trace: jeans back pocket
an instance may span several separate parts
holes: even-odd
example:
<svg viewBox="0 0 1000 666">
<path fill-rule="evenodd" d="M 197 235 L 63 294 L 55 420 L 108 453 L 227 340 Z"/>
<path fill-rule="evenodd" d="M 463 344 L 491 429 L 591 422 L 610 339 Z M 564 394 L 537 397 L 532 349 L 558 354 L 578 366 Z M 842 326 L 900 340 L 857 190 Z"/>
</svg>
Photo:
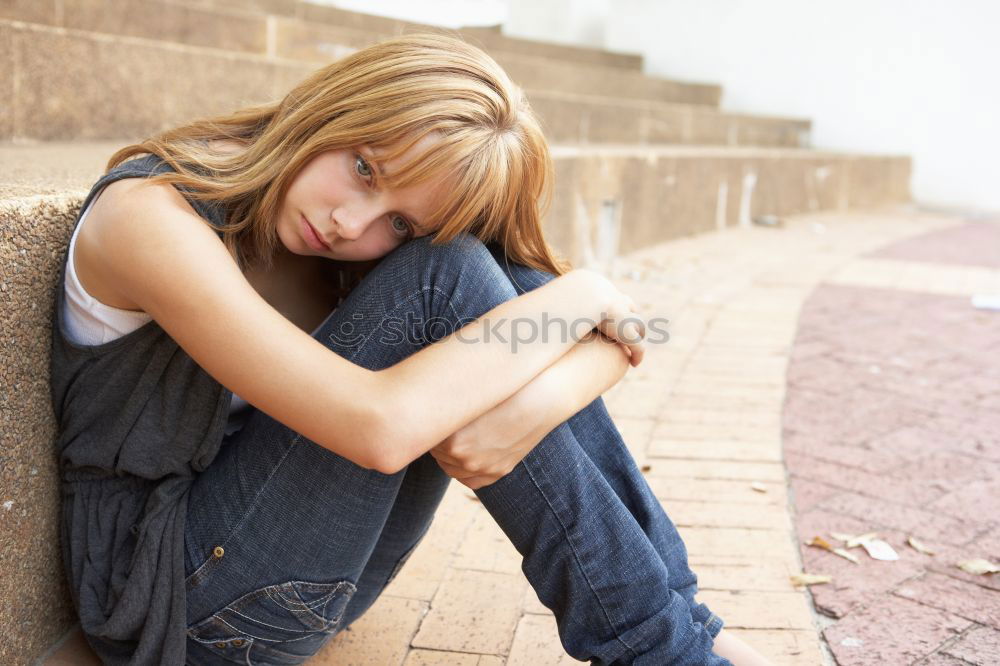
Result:
<svg viewBox="0 0 1000 666">
<path fill-rule="evenodd" d="M 225 659 L 251 664 L 300 664 L 313 655 L 337 632 L 347 606 L 357 587 L 347 580 L 328 583 L 293 581 L 263 587 L 240 597 L 213 615 L 188 628 L 189 640 Z"/>
</svg>

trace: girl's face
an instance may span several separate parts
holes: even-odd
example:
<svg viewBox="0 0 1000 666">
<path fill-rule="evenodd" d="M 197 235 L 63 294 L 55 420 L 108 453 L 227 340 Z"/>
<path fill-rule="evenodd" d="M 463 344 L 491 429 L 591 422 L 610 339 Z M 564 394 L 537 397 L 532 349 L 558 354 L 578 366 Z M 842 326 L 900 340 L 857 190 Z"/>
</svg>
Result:
<svg viewBox="0 0 1000 666">
<path fill-rule="evenodd" d="M 378 153 L 364 145 L 349 149 L 327 151 L 313 158 L 295 177 L 286 193 L 277 225 L 277 234 L 286 248 L 294 254 L 316 256 L 346 261 L 365 261 L 382 257 L 406 241 L 433 233 L 425 221 L 435 205 L 448 191 L 447 179 L 437 178 L 407 188 L 389 189 L 380 184 L 380 175 L 393 173 L 393 167 L 425 150 L 432 149 L 438 139 L 428 134 L 396 161 L 382 162 Z"/>
</svg>

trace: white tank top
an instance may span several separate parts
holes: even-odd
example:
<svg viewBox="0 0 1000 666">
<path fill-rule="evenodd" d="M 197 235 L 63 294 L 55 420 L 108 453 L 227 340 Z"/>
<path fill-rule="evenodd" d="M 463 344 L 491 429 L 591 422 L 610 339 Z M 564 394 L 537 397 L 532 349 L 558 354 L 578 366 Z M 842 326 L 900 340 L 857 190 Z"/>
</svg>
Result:
<svg viewBox="0 0 1000 666">
<path fill-rule="evenodd" d="M 148 314 L 114 307 L 102 303 L 86 292 L 78 278 L 73 260 L 76 238 L 93 204 L 100 197 L 95 197 L 83 212 L 71 238 L 65 274 L 65 296 L 63 300 L 64 316 L 67 337 L 77 344 L 90 346 L 104 344 L 141 327 L 153 318 Z M 233 392 L 225 433 L 229 435 L 241 428 L 254 408 Z M 319 330 L 321 323 L 312 334 Z"/>
</svg>

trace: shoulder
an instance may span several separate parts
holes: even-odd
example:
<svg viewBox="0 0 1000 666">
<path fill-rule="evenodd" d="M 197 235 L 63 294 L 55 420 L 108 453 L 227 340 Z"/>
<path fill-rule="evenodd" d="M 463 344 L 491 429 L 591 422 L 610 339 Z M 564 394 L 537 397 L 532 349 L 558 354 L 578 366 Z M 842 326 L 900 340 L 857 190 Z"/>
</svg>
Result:
<svg viewBox="0 0 1000 666">
<path fill-rule="evenodd" d="M 151 182 L 145 177 L 122 178 L 105 186 L 92 204 L 85 223 L 79 230 L 73 259 L 78 278 L 86 291 L 100 302 L 113 307 L 136 311 L 144 311 L 142 307 L 127 295 L 127 285 L 122 285 L 112 263 L 147 243 L 162 242 L 172 234 L 186 234 L 192 241 L 224 247 L 215 230 L 193 208 L 183 195 L 171 184 Z"/>
</svg>

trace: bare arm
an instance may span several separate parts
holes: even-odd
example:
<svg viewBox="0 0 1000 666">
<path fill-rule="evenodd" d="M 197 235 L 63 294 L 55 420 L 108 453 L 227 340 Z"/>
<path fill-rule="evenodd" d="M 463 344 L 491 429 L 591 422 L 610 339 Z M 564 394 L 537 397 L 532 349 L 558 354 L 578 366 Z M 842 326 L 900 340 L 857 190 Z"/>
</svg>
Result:
<svg viewBox="0 0 1000 666">
<path fill-rule="evenodd" d="M 487 313 L 491 322 L 525 317 L 540 325 L 541 313 L 571 321 L 584 317 L 564 340 L 556 335 L 521 346 L 515 354 L 500 340 L 483 341 L 483 318 L 460 330 L 464 340 L 480 339 L 473 345 L 453 335 L 420 351 L 391 368 L 376 373 L 340 357 L 279 314 L 249 284 L 218 237 L 175 188 L 127 178 L 107 186 L 91 212 L 84 230 L 91 239 L 87 261 L 99 282 L 113 290 L 119 301 L 134 304 L 134 310 L 146 312 L 213 378 L 286 426 L 361 466 L 389 473 L 398 470 L 453 432 L 507 398 L 569 350 L 609 308 L 618 294 L 610 282 L 592 271 L 573 271 Z M 510 323 L 491 328 L 510 340 Z M 99 214 L 96 206 L 107 203 Z"/>
<path fill-rule="evenodd" d="M 592 334 L 578 344 L 525 388 L 529 388 L 537 382 L 538 387 L 528 392 L 527 399 L 520 401 L 521 414 L 528 418 L 533 410 L 546 434 L 578 412 L 621 380 L 629 368 L 628 358 L 620 345 L 598 334 Z"/>
<path fill-rule="evenodd" d="M 620 380 L 629 366 L 627 354 L 622 346 L 598 334 L 590 334 L 565 355 L 510 397 L 432 449 L 431 453 L 445 472 L 474 490 L 489 484 L 504 476 L 552 430 L 575 414 Z"/>
<path fill-rule="evenodd" d="M 498 305 L 477 320 L 442 340 L 419 351 L 397 364 L 378 373 L 388 397 L 385 403 L 396 409 L 395 418 L 383 421 L 394 430 L 382 436 L 381 441 L 392 444 L 382 455 L 389 461 L 388 471 L 400 469 L 470 422 L 512 396 L 539 374 L 569 352 L 596 324 L 608 309 L 611 298 L 604 284 L 611 284 L 598 274 L 588 270 L 574 270 L 512 300 Z M 544 312 L 548 321 L 567 321 L 568 336 L 559 335 L 560 327 L 552 326 L 549 336 L 536 335 L 531 341 L 512 348 L 512 326 L 522 326 L 521 330 L 542 330 Z"/>
</svg>

